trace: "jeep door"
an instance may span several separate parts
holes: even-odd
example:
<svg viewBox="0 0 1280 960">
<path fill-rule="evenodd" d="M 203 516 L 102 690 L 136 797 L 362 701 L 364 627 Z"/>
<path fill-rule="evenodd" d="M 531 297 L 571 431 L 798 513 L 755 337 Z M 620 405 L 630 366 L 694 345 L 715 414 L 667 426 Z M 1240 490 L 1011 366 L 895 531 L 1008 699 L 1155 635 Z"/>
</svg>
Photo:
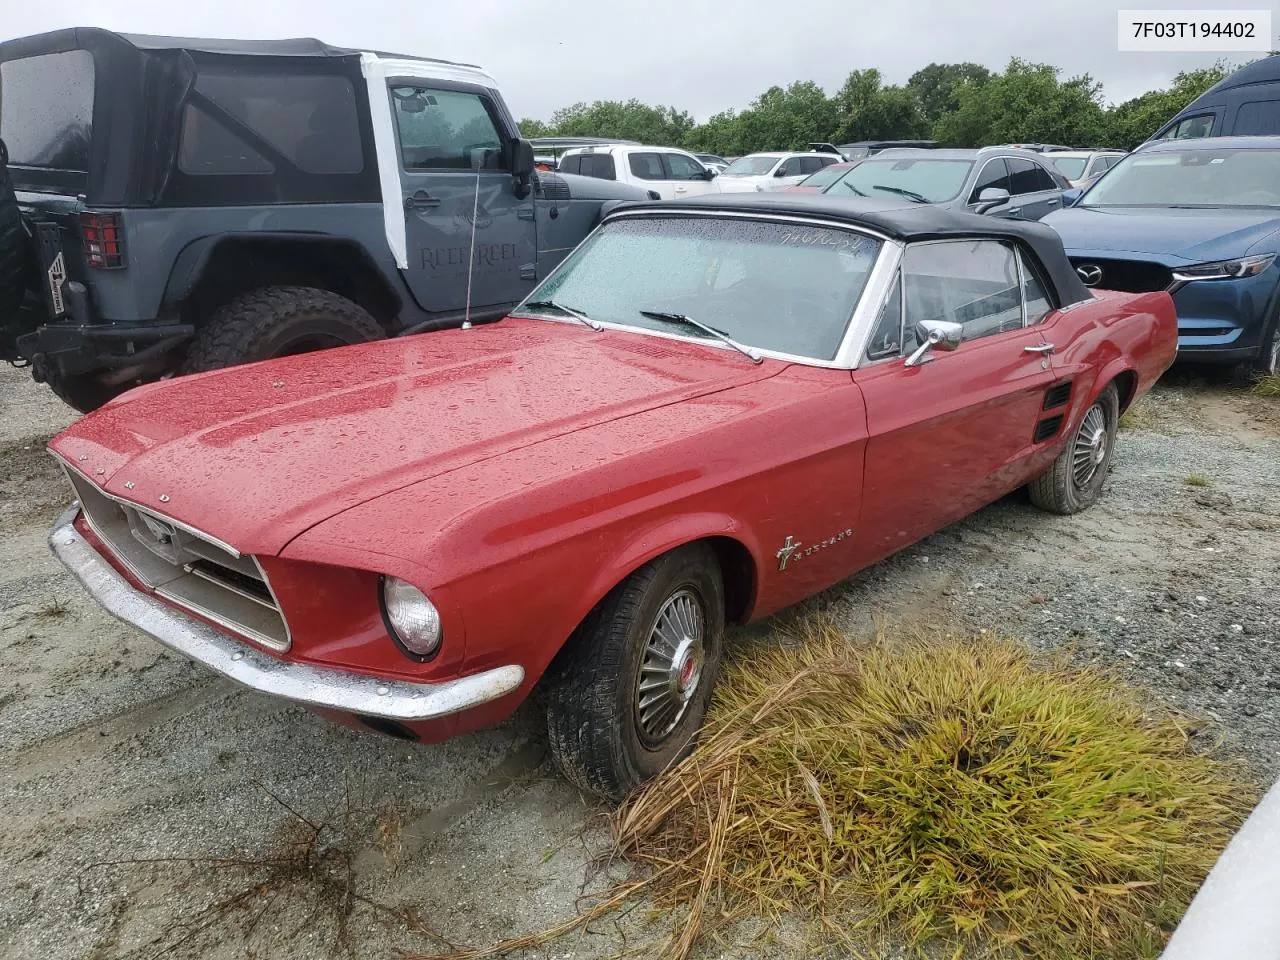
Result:
<svg viewBox="0 0 1280 960">
<path fill-rule="evenodd" d="M 391 77 L 388 84 L 406 229 L 407 262 L 406 281 L 419 305 L 428 312 L 443 313 L 464 310 L 469 286 L 472 307 L 498 306 L 518 302 L 530 291 L 536 279 L 536 236 L 533 200 L 517 198 L 510 166 L 511 142 L 491 93 L 483 87 L 445 80 Z"/>
</svg>

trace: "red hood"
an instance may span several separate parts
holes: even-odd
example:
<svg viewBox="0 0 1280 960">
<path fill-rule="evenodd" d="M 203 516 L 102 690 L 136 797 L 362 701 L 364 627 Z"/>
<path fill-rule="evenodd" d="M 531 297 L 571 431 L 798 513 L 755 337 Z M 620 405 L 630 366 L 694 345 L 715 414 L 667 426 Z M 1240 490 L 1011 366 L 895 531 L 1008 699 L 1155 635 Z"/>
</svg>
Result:
<svg viewBox="0 0 1280 960">
<path fill-rule="evenodd" d="M 50 448 L 111 493 L 152 508 L 216 536 L 246 553 L 276 553 L 299 533 L 334 514 L 398 488 L 570 432 L 773 375 L 784 367 L 774 360 L 755 366 L 735 352 L 621 332 L 597 333 L 577 325 L 512 319 L 467 330 L 443 331 L 232 368 L 142 387 L 76 422 L 52 441 Z"/>
</svg>

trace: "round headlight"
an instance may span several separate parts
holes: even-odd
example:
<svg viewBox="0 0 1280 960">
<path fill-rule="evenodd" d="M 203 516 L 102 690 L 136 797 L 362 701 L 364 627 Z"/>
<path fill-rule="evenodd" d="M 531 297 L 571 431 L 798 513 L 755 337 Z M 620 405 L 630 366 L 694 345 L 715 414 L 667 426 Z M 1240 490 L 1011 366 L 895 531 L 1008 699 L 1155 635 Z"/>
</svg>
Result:
<svg viewBox="0 0 1280 960">
<path fill-rule="evenodd" d="M 423 593 L 410 584 L 397 578 L 388 576 L 384 578 L 382 587 L 384 608 L 388 624 L 404 648 L 412 654 L 421 657 L 428 657 L 438 649 L 441 639 L 441 621 L 438 611 Z"/>
</svg>

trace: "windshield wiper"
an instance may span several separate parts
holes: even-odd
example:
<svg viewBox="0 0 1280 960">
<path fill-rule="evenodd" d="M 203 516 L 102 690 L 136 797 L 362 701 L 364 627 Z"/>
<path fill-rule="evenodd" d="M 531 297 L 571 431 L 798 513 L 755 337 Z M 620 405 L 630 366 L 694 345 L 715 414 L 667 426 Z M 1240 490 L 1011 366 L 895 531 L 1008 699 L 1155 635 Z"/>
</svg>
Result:
<svg viewBox="0 0 1280 960">
<path fill-rule="evenodd" d="M 868 195 L 847 181 L 843 181 L 843 185 L 860 197 L 867 197 Z"/>
<path fill-rule="evenodd" d="M 558 312 L 563 315 L 576 319 L 598 332 L 604 329 L 603 325 L 577 309 L 558 303 L 552 300 L 539 300 L 522 304 L 520 308 Z"/>
<path fill-rule="evenodd" d="M 640 315 L 650 318 L 685 325 L 704 332 L 720 340 L 743 354 L 757 364 L 762 363 L 763 358 L 756 350 L 740 343 L 722 331 L 686 315 L 677 313 L 648 310 L 639 310 Z"/>
<path fill-rule="evenodd" d="M 896 194 L 906 197 L 914 202 L 927 204 L 931 202 L 928 198 L 917 192 L 899 187 L 873 184 L 872 189 L 879 190 Z"/>
</svg>

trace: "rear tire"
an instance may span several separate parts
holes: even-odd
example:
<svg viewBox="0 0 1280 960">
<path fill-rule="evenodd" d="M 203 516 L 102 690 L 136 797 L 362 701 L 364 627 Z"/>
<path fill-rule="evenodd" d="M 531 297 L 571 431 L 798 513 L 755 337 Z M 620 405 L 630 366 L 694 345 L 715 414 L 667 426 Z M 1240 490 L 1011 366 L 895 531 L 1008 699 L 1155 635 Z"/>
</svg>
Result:
<svg viewBox="0 0 1280 960">
<path fill-rule="evenodd" d="M 1107 386 L 1088 409 L 1065 449 L 1047 470 L 1027 486 L 1032 503 L 1044 510 L 1063 515 L 1077 513 L 1093 505 L 1099 498 L 1113 455 L 1119 412 L 1118 392 L 1114 383 Z"/>
<path fill-rule="evenodd" d="M 707 545 L 695 544 L 667 553 L 639 569 L 611 591 L 586 618 L 547 671 L 547 711 L 549 740 L 553 757 L 566 778 L 583 789 L 617 801 L 691 751 L 695 736 L 703 722 L 719 667 L 724 631 L 724 588 L 716 555 Z"/>
<path fill-rule="evenodd" d="M 242 295 L 214 312 L 197 334 L 180 369 L 184 375 L 338 346 L 349 345 L 384 338 L 385 332 L 369 313 L 353 302 L 332 292 L 315 288 L 282 286 L 265 288 Z"/>
</svg>

